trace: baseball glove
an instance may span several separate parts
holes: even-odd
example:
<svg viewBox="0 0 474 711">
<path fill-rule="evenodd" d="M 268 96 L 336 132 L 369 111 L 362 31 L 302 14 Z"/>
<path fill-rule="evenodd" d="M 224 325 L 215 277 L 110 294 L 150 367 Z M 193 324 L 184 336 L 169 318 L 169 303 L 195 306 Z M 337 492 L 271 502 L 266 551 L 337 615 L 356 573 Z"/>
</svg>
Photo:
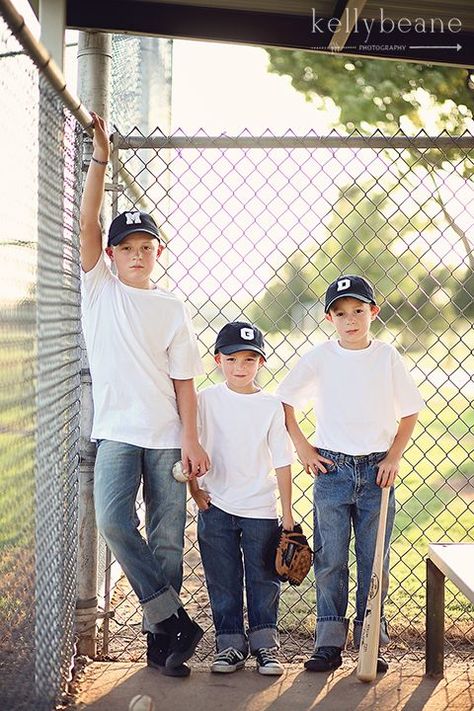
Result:
<svg viewBox="0 0 474 711">
<path fill-rule="evenodd" d="M 313 559 L 313 552 L 303 532 L 300 524 L 295 524 L 293 531 L 284 530 L 280 525 L 280 537 L 276 548 L 275 561 L 275 571 L 281 582 L 288 582 L 292 585 L 300 585 L 310 570 Z"/>
</svg>

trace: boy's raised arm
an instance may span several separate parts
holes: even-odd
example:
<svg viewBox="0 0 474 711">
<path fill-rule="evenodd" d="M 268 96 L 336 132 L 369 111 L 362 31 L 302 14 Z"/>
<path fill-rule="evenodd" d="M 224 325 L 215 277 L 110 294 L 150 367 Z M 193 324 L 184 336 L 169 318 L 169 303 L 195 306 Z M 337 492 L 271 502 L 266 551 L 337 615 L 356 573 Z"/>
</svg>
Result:
<svg viewBox="0 0 474 711">
<path fill-rule="evenodd" d="M 87 174 L 81 203 L 80 218 L 80 249 L 82 269 L 86 272 L 90 271 L 97 263 L 102 252 L 102 231 L 100 223 L 100 213 L 104 196 L 105 178 L 106 169 L 110 151 L 107 127 L 104 120 L 92 112 L 94 123 L 93 154 Z"/>
</svg>

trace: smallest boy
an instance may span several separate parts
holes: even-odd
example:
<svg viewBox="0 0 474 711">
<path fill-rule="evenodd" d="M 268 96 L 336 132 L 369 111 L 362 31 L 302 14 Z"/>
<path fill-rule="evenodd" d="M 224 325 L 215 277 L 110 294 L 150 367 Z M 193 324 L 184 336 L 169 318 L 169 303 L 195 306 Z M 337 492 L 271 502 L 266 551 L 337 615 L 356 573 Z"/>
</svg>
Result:
<svg viewBox="0 0 474 711">
<path fill-rule="evenodd" d="M 391 487 L 385 542 L 382 587 L 382 612 L 380 645 L 388 643 L 387 625 L 383 615 L 383 604 L 388 588 L 390 538 L 395 512 L 394 482 L 398 474 L 401 458 L 411 436 L 423 401 L 396 348 L 371 337 L 370 327 L 380 310 L 370 283 L 360 276 L 345 275 L 334 281 L 327 289 L 325 301 L 326 319 L 334 325 L 338 338 L 321 343 L 304 355 L 282 382 L 277 392 L 284 404 L 288 429 L 305 470 L 314 474 L 314 566 L 316 582 L 317 614 L 314 652 L 304 666 L 309 671 L 321 672 L 336 669 L 342 664 L 341 651 L 345 647 L 349 623 L 347 616 L 349 569 L 349 545 L 352 527 L 354 531 L 357 572 L 356 612 L 353 631 L 354 644 L 358 648 L 369 588 L 379 514 L 382 487 Z M 297 424 L 294 408 L 300 408 L 310 399 L 314 404 L 316 427 L 314 446 L 307 440 Z M 383 673 L 388 667 L 386 661 L 379 656 L 377 670 Z"/>
<path fill-rule="evenodd" d="M 198 538 L 215 627 L 217 653 L 211 667 L 212 672 L 230 673 L 243 668 L 249 652 L 256 657 L 258 672 L 265 675 L 280 675 L 284 670 L 276 655 L 279 645 L 277 622 L 280 585 L 268 554 L 269 548 L 278 536 L 279 525 L 276 504 L 276 483 L 280 494 L 283 528 L 292 530 L 294 526 L 291 508 L 291 463 L 293 459 L 291 444 L 286 430 L 282 405 L 276 397 L 261 390 L 255 379 L 266 358 L 262 333 L 253 325 L 243 321 L 229 323 L 219 332 L 215 346 L 215 360 L 226 382 L 209 387 L 198 394 L 198 407 L 201 441 L 211 460 L 211 469 L 199 480 L 190 480 L 190 491 L 198 507 Z M 245 631 L 243 607 L 244 577 L 248 616 L 248 636 Z"/>
</svg>

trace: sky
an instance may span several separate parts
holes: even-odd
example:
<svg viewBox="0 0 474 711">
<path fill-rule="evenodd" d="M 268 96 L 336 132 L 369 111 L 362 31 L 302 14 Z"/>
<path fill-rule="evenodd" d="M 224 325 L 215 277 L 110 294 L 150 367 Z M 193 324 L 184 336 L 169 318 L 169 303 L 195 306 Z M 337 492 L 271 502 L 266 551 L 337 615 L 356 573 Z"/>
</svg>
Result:
<svg viewBox="0 0 474 711">
<path fill-rule="evenodd" d="M 173 101 L 172 108 L 173 124 L 191 131 L 203 125 L 210 133 L 219 134 L 224 126 L 228 134 L 237 135 L 244 127 L 257 134 L 268 128 L 279 134 L 291 128 L 298 134 L 303 134 L 312 129 L 321 134 L 327 133 L 338 114 L 337 108 L 330 112 L 318 110 L 315 103 L 307 102 L 304 97 L 291 86 L 290 78 L 268 73 L 267 68 L 268 64 L 266 52 L 262 48 L 205 42 L 175 41 L 173 57 Z"/>
</svg>

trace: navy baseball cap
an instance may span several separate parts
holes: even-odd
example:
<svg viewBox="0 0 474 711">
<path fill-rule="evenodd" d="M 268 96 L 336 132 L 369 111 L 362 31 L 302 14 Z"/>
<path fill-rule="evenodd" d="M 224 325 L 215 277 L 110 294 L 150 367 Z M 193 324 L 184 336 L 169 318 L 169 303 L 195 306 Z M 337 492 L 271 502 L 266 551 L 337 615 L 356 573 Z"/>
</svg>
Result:
<svg viewBox="0 0 474 711">
<path fill-rule="evenodd" d="M 330 284 L 326 292 L 324 309 L 326 314 L 334 302 L 338 299 L 344 297 L 352 297 L 367 303 L 376 304 L 374 290 L 370 283 L 362 277 L 354 275 L 345 275 L 341 276 Z"/>
<path fill-rule="evenodd" d="M 109 229 L 107 246 L 116 246 L 127 236 L 134 233 L 145 233 L 150 235 L 160 241 L 160 237 L 158 228 L 153 218 L 148 213 L 133 210 L 120 213 L 112 222 Z"/>
<path fill-rule="evenodd" d="M 244 322 L 239 321 L 226 324 L 219 332 L 216 340 L 214 354 L 221 353 L 225 355 L 230 355 L 236 352 L 243 351 L 254 351 L 262 356 L 266 359 L 264 338 L 260 330 L 254 325 Z"/>
</svg>

